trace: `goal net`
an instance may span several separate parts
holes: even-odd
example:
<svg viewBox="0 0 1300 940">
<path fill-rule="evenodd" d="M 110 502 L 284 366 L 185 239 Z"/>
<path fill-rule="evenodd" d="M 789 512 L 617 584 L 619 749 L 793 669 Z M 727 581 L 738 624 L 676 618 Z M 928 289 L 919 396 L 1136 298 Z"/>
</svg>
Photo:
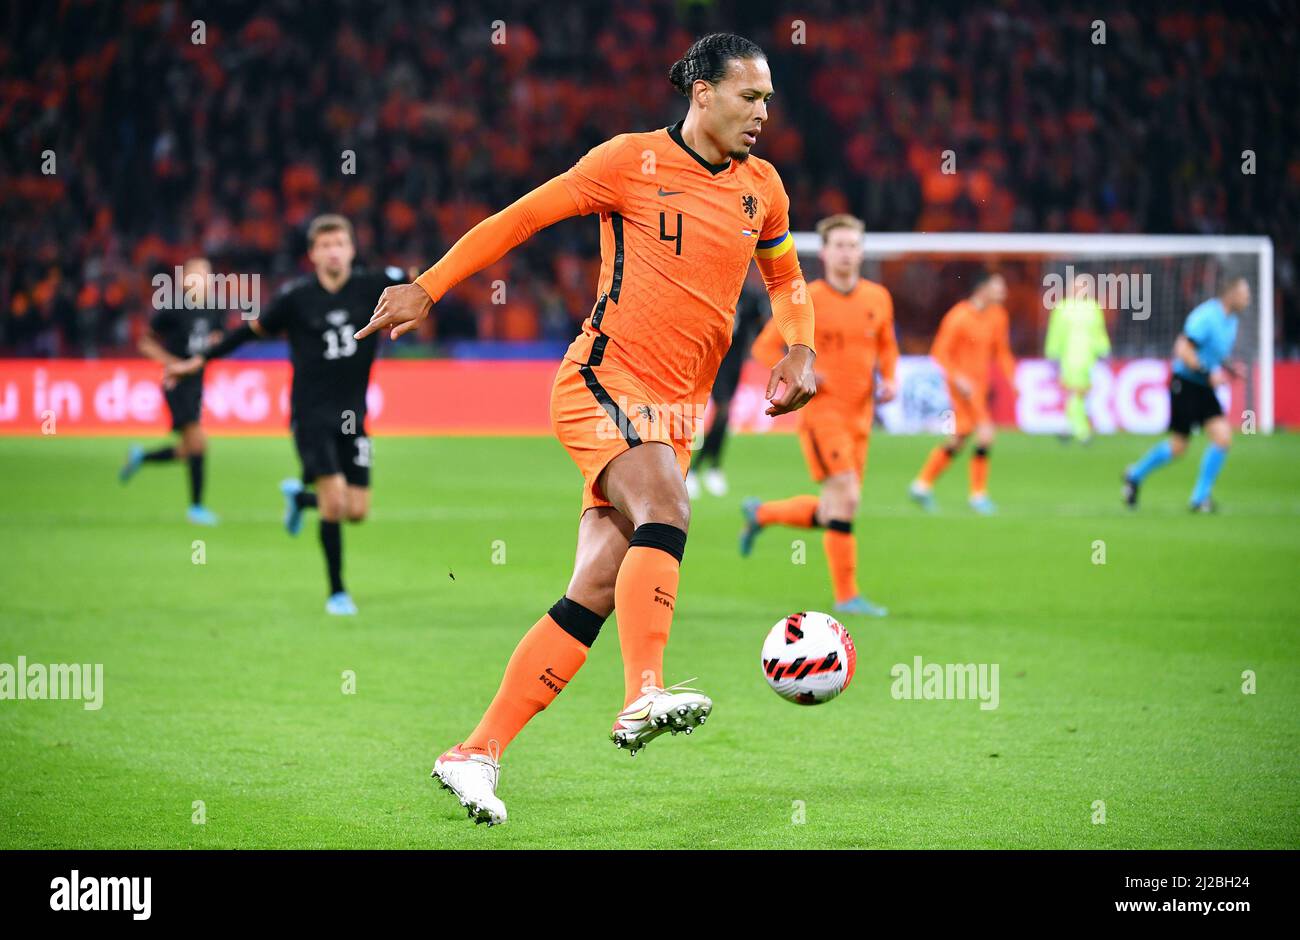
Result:
<svg viewBox="0 0 1300 940">
<path fill-rule="evenodd" d="M 1112 346 L 1111 360 L 1096 367 L 1088 410 L 1098 431 L 1162 432 L 1168 420 L 1168 397 L 1163 393 L 1172 346 L 1190 310 L 1213 295 L 1222 277 L 1241 274 L 1250 282 L 1252 305 L 1241 315 L 1234 359 L 1246 364 L 1245 377 L 1221 392 L 1226 411 L 1246 430 L 1273 430 L 1273 244 L 1267 237 L 952 233 L 866 234 L 864 276 L 884 284 L 893 296 L 898 337 L 906 368 L 897 402 L 880 409 L 882 422 L 893 430 L 938 430 L 948 394 L 941 378 L 925 357 L 944 312 L 969 293 L 973 277 L 983 268 L 996 269 L 1007 279 L 1012 349 L 1020 361 L 1016 382 L 1015 422 L 1027 431 L 1060 432 L 1066 427 L 1052 367 L 1041 358 L 1051 306 L 1068 290 L 1076 274 L 1090 276 L 1094 295 L 1104 310 Z M 821 276 L 818 235 L 803 231 L 794 238 L 807 279 Z"/>
</svg>

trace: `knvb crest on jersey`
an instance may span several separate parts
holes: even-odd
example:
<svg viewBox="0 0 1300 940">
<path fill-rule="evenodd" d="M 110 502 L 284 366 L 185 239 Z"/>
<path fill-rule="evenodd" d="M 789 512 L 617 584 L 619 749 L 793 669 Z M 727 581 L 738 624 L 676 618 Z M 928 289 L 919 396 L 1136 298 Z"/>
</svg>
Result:
<svg viewBox="0 0 1300 940">
<path fill-rule="evenodd" d="M 755 195 L 746 193 L 741 200 L 743 210 L 751 220 L 755 218 L 758 208 L 758 201 Z"/>
</svg>

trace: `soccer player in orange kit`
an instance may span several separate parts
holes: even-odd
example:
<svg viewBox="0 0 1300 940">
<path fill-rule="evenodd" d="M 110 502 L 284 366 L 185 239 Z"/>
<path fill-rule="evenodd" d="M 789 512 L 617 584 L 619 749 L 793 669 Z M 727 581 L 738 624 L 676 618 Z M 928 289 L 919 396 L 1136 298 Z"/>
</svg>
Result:
<svg viewBox="0 0 1300 940">
<path fill-rule="evenodd" d="M 742 507 L 746 519 L 740 542 L 741 555 L 749 555 L 758 532 L 765 526 L 779 524 L 803 528 L 824 527 L 823 543 L 831 576 L 835 612 L 883 616 L 888 612 L 863 597 L 858 586 L 856 543 L 852 525 L 859 503 L 876 396 L 884 403 L 895 398 L 898 353 L 891 295 L 883 286 L 861 277 L 863 221 L 843 213 L 819 221 L 825 279 L 813 280 L 808 289 L 816 312 L 818 396 L 800 414 L 799 439 L 813 480 L 821 485 L 821 496 L 803 495 L 777 501 L 746 500 Z M 783 338 L 771 320 L 754 343 L 753 356 L 764 365 L 773 366 L 784 354 Z"/>
<path fill-rule="evenodd" d="M 1008 289 L 1003 275 L 986 271 L 978 280 L 970 296 L 952 307 L 943 318 L 930 353 L 945 373 L 955 420 L 954 430 L 943 444 L 933 449 L 909 490 L 912 499 L 929 511 L 935 510 L 932 486 L 973 431 L 976 437 L 976 446 L 970 464 L 970 485 L 969 506 L 981 514 L 992 514 L 996 510 L 987 493 L 988 459 L 994 436 L 994 426 L 988 407 L 990 367 L 995 360 L 1007 380 L 1014 388 L 1015 362 L 1010 350 L 1008 315 L 1004 305 Z"/>
<path fill-rule="evenodd" d="M 749 155 L 762 129 L 773 92 L 768 62 L 761 48 L 737 35 L 714 34 L 698 39 L 671 69 L 668 78 L 691 103 L 685 119 L 663 130 L 619 135 L 589 151 L 575 166 L 474 227 L 413 284 L 386 289 L 361 337 L 383 328 L 394 338 L 416 327 L 446 291 L 546 226 L 579 214 L 600 213 L 602 259 L 599 298 L 557 371 L 551 398 L 551 425 L 585 478 L 574 572 L 565 594 L 524 636 L 510 659 L 498 692 L 475 730 L 436 760 L 432 775 L 455 794 L 475 822 L 500 823 L 507 815 L 496 793 L 501 753 L 529 720 L 551 703 L 581 668 L 603 622 L 616 608 L 626 696 L 610 738 L 633 753 L 664 731 L 691 731 L 711 713 L 712 701 L 699 691 L 663 684 L 663 657 L 672 620 L 691 507 L 684 483 L 695 425 L 683 416 L 702 415 L 713 377 L 730 341 L 734 306 L 751 260 L 757 258 L 779 328 L 791 351 L 772 369 L 767 388 L 771 415 L 798 409 L 814 395 L 814 317 L 788 228 L 789 199 L 773 166 Z"/>
</svg>

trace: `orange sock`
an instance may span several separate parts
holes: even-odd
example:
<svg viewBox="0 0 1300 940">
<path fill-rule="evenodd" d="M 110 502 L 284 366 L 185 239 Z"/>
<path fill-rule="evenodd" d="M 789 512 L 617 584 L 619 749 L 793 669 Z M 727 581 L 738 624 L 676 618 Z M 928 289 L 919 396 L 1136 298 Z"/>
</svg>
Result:
<svg viewBox="0 0 1300 940">
<path fill-rule="evenodd" d="M 553 701 L 582 666 L 604 618 L 566 598 L 558 602 L 523 637 L 509 660 L 499 689 L 478 725 L 461 746 L 462 751 L 499 755 L 530 720 Z"/>
<path fill-rule="evenodd" d="M 815 527 L 816 512 L 820 498 L 813 495 L 800 495 L 788 499 L 766 502 L 757 507 L 757 520 L 760 525 L 784 525 L 805 528 Z"/>
<path fill-rule="evenodd" d="M 930 453 L 918 477 L 919 482 L 927 486 L 932 486 L 935 481 L 949 465 L 952 459 L 952 454 L 943 446 L 936 446 Z"/>
<path fill-rule="evenodd" d="M 615 606 L 625 677 L 625 706 L 641 695 L 644 686 L 664 687 L 663 658 L 670 631 L 679 580 L 680 564 L 687 535 L 681 528 L 661 523 L 646 523 L 636 528 L 629 543 L 629 548 L 619 569 L 615 586 Z"/>
<path fill-rule="evenodd" d="M 988 466 L 988 448 L 978 447 L 974 451 L 970 463 L 969 471 L 970 481 L 970 495 L 973 496 L 985 494 L 987 490 Z"/>
<path fill-rule="evenodd" d="M 860 593 L 856 575 L 857 566 L 856 539 L 852 532 L 852 523 L 835 520 L 830 522 L 823 536 L 823 543 L 830 571 L 835 602 L 839 603 L 856 596 Z"/>
</svg>

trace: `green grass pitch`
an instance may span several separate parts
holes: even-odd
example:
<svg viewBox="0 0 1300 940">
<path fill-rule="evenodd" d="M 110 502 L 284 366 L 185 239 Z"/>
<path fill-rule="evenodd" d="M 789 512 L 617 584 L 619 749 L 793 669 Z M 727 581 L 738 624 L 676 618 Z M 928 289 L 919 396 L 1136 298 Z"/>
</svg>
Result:
<svg viewBox="0 0 1300 940">
<path fill-rule="evenodd" d="M 622 697 L 616 626 L 611 618 L 582 673 L 506 752 L 500 792 L 512 815 L 502 828 L 475 827 L 428 777 L 433 758 L 475 725 L 518 638 L 565 589 L 573 556 L 580 483 L 575 467 L 551 438 L 389 438 L 377 440 L 373 518 L 345 531 L 346 575 L 361 616 L 329 619 L 313 518 L 296 541 L 282 532 L 277 481 L 298 469 L 287 438 L 213 440 L 208 503 L 223 519 L 210 531 L 185 524 L 183 468 L 146 466 L 127 488 L 116 482 L 122 439 L 0 439 L 0 662 L 103 663 L 105 688 L 101 711 L 70 701 L 0 701 L 0 847 L 482 847 L 1295 848 L 1300 845 L 1300 634 L 1295 593 L 1300 562 L 1300 438 L 1239 437 L 1218 485 L 1221 515 L 1191 516 L 1183 509 L 1201 450 L 1150 479 L 1136 515 L 1119 506 L 1117 473 L 1150 443 L 1134 437 L 1103 438 L 1087 449 L 1006 433 L 993 449 L 991 491 L 1002 513 L 983 519 L 966 510 L 964 458 L 938 484 L 942 513 L 925 517 L 906 501 L 905 488 L 934 439 L 875 436 L 857 527 L 864 590 L 892 610 L 887 620 L 847 619 L 859 652 L 856 679 L 843 697 L 814 709 L 787 704 L 767 689 L 757 662 L 764 633 L 789 612 L 830 606 L 820 533 L 769 529 L 747 561 L 736 555 L 739 498 L 812 492 L 793 436 L 740 436 L 727 444 L 733 497 L 697 501 L 667 663 L 669 682 L 694 677 L 717 703 L 712 721 L 693 737 L 660 738 L 633 760 L 606 739 Z M 1000 664 L 1000 707 L 984 712 L 975 701 L 898 701 L 890 695 L 892 664 L 926 662 Z M 193 539 L 205 540 L 206 564 L 193 564 Z M 807 538 L 806 565 L 793 563 L 797 538 Z M 1255 672 L 1256 693 L 1243 694 L 1243 671 Z M 355 694 L 342 694 L 345 670 L 355 673 Z"/>
</svg>

